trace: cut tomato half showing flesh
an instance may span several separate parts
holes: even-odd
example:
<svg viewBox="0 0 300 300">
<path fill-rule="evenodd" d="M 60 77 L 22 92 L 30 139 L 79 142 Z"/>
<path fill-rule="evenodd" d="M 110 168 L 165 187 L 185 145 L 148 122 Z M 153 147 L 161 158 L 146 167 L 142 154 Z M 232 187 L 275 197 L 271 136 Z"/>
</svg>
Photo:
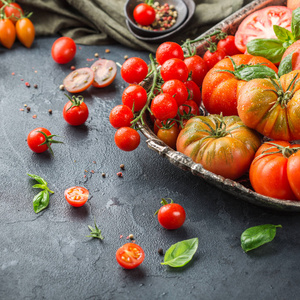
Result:
<svg viewBox="0 0 300 300">
<path fill-rule="evenodd" d="M 142 248 L 138 245 L 134 243 L 126 243 L 126 244 L 119 248 L 116 253 L 116 259 L 119 264 L 124 268 L 127 269 L 131 269 L 135 268 L 140 265 L 143 261 L 145 256 L 145 254 Z"/>
<path fill-rule="evenodd" d="M 81 92 L 85 90 L 90 86 L 91 86 L 94 80 L 94 72 L 89 68 L 80 68 L 78 69 L 77 69 L 72 72 L 64 79 L 63 84 L 66 90 L 71 93 L 77 93 Z"/>
<path fill-rule="evenodd" d="M 80 207 L 84 205 L 87 201 L 88 200 L 89 192 L 86 188 L 77 186 L 73 186 L 75 187 L 71 187 L 65 190 L 64 194 L 66 199 L 69 204 L 75 207 Z"/>
<path fill-rule="evenodd" d="M 94 86 L 98 88 L 102 88 L 107 86 L 111 84 L 114 80 L 116 76 L 117 72 L 117 67 L 115 62 L 111 60 L 101 59 L 99 59 L 99 60 L 92 64 L 91 68 L 95 74 L 93 85 Z"/>
<path fill-rule="evenodd" d="M 235 43 L 237 48 L 243 53 L 247 50 L 246 46 L 249 41 L 255 39 L 261 38 L 268 39 L 277 38 L 275 34 L 273 29 L 273 25 L 277 25 L 286 29 L 291 30 L 292 11 L 288 8 L 284 6 L 270 6 L 263 9 L 254 12 L 244 19 L 240 25 L 235 35 Z"/>
</svg>

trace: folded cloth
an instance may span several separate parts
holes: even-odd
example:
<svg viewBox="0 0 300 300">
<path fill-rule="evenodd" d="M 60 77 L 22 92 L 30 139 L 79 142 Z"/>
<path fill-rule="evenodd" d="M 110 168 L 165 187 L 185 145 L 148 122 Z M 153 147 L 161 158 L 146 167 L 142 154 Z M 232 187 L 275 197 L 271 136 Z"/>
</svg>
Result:
<svg viewBox="0 0 300 300">
<path fill-rule="evenodd" d="M 44 36 L 57 34 L 70 37 L 78 44 L 91 45 L 98 45 L 109 44 L 117 42 L 129 47 L 141 50 L 155 51 L 158 45 L 144 42 L 134 37 L 128 30 L 125 22 L 124 7 L 126 0 L 27 0 L 23 0 L 19 2 L 23 9 L 28 12 L 33 12 L 31 19 L 35 27 L 37 36 Z M 186 28 L 172 40 L 180 43 L 188 37 L 192 39 L 199 35 L 214 24 L 223 19 L 237 10 L 243 5 L 243 0 L 195 0 L 196 8 L 194 16 Z"/>
</svg>

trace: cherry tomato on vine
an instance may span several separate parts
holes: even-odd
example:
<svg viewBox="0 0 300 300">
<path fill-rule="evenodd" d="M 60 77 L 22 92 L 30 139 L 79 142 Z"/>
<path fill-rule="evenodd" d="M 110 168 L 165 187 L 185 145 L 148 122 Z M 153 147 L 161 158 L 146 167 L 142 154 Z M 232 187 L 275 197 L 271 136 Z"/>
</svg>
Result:
<svg viewBox="0 0 300 300">
<path fill-rule="evenodd" d="M 80 207 L 84 205 L 87 201 L 88 200 L 89 192 L 86 188 L 78 186 L 73 186 L 75 187 L 71 187 L 65 190 L 64 194 L 65 198 L 70 205 L 74 207 Z"/>
<path fill-rule="evenodd" d="M 159 119 L 160 120 L 166 120 L 172 118 L 174 118 L 177 114 L 178 106 L 176 101 L 170 94 L 164 93 L 156 96 L 152 101 L 151 106 L 151 110 L 155 118 Z"/>
<path fill-rule="evenodd" d="M 124 81 L 131 84 L 136 84 L 144 80 L 148 73 L 148 67 L 145 61 L 140 58 L 136 57 L 132 57 L 132 58 L 127 59 L 123 64 L 121 68 L 121 75 Z"/>
<path fill-rule="evenodd" d="M 89 115 L 89 111 L 87 105 L 82 101 L 84 100 L 82 96 L 75 97 L 74 95 L 71 99 L 70 97 L 66 95 L 67 96 L 69 100 L 65 105 L 63 109 L 63 116 L 66 122 L 70 124 L 70 125 L 77 126 L 83 124 L 87 119 Z"/>
<path fill-rule="evenodd" d="M 224 39 L 220 40 L 217 45 L 217 49 L 219 50 L 222 49 L 228 56 L 232 56 L 237 54 L 241 54 L 240 50 L 236 47 L 235 42 L 235 37 L 231 35 L 229 35 Z"/>
<path fill-rule="evenodd" d="M 157 133 L 157 137 L 170 147 L 173 149 L 176 149 L 176 144 L 177 138 L 179 134 L 179 129 L 177 123 L 175 123 L 169 128 L 159 128 Z"/>
<path fill-rule="evenodd" d="M 111 60 L 102 59 L 98 59 L 95 63 L 92 64 L 91 68 L 94 72 L 94 81 L 92 85 L 98 88 L 102 88 L 107 86 L 111 84 L 114 80 L 116 76 L 117 72 L 117 67 L 115 62 Z"/>
<path fill-rule="evenodd" d="M 16 23 L 18 19 L 20 19 L 24 12 L 23 11 L 23 10 L 19 4 L 12 2 L 14 3 L 9 3 L 9 5 L 4 8 L 4 12 L 7 18 L 9 18 L 13 23 L 14 24 Z"/>
<path fill-rule="evenodd" d="M 165 82 L 169 80 L 175 79 L 179 80 L 183 82 L 187 80 L 189 75 L 189 71 L 187 65 L 181 60 L 177 58 L 172 58 L 166 61 L 165 61 L 161 67 L 161 76 L 162 78 Z"/>
<path fill-rule="evenodd" d="M 34 40 L 35 36 L 35 29 L 33 23 L 27 18 L 22 18 L 17 21 L 15 26 L 16 30 L 16 34 L 18 39 L 22 44 L 28 48 L 30 48 Z"/>
<path fill-rule="evenodd" d="M 135 7 L 133 12 L 133 16 L 136 22 L 141 25 L 146 26 L 150 25 L 155 21 L 156 13 L 153 7 L 145 3 L 140 3 Z"/>
<path fill-rule="evenodd" d="M 115 128 L 126 127 L 130 127 L 131 125 L 131 121 L 133 120 L 134 116 L 133 112 L 132 111 L 128 106 L 124 105 L 117 105 L 112 109 L 110 113 L 109 118 L 111 125 Z"/>
<path fill-rule="evenodd" d="M 200 56 L 196 55 L 189 57 L 184 59 L 184 63 L 186 64 L 189 73 L 192 72 L 191 79 L 200 87 L 201 87 L 203 80 L 208 70 L 208 69 L 205 62 Z"/>
<path fill-rule="evenodd" d="M 75 57 L 76 51 L 76 45 L 73 39 L 72 39 L 68 37 L 60 37 L 53 43 L 51 52 L 53 60 L 56 62 L 60 64 L 65 64 L 69 62 Z"/>
<path fill-rule="evenodd" d="M 114 139 L 117 146 L 119 148 L 124 151 L 132 151 L 136 149 L 139 145 L 140 141 L 140 136 L 138 132 L 134 129 L 129 127 L 121 127 L 116 131 Z"/>
<path fill-rule="evenodd" d="M 140 111 L 145 105 L 147 101 L 147 93 L 145 89 L 141 86 L 140 85 L 132 84 L 125 89 L 122 95 L 122 103 L 127 106 L 131 109 L 134 107 L 134 112 Z"/>
<path fill-rule="evenodd" d="M 145 254 L 142 248 L 138 245 L 134 243 L 126 243 L 126 244 L 119 248 L 116 253 L 116 259 L 117 261 L 120 265 L 121 266 L 126 269 L 133 269 L 140 265 L 143 261 L 145 257 Z"/>
<path fill-rule="evenodd" d="M 181 60 L 185 59 L 184 58 L 184 54 L 183 50 L 180 45 L 174 42 L 164 42 L 157 48 L 156 53 L 156 58 L 157 62 L 161 65 L 166 61 L 172 58 L 177 58 Z"/>
<path fill-rule="evenodd" d="M 68 75 L 66 77 L 63 82 L 63 84 L 66 90 L 71 93 L 78 93 L 83 91 L 90 87 L 94 81 L 94 73 L 92 69 L 85 67 L 87 68 L 83 68 L 77 69 L 72 72 Z"/>
<path fill-rule="evenodd" d="M 201 98 L 202 100 L 200 88 L 198 86 L 195 82 L 190 80 L 190 81 L 183 82 L 186 87 L 188 91 L 189 95 L 188 100 L 192 100 L 195 101 L 198 106 L 198 108 L 201 104 Z"/>
<path fill-rule="evenodd" d="M 210 52 L 210 50 L 207 50 L 204 55 L 203 58 L 203 59 L 205 62 L 208 70 L 209 70 L 214 67 L 214 65 L 220 61 L 220 60 L 224 59 L 227 55 L 224 50 L 220 49 L 213 52 Z"/>
<path fill-rule="evenodd" d="M 174 97 L 178 105 L 179 106 L 185 102 L 188 98 L 189 95 L 186 87 L 183 82 L 176 79 L 172 80 L 170 80 L 165 82 L 162 86 L 161 88 L 163 93 L 167 93 Z"/>
<path fill-rule="evenodd" d="M 188 100 L 184 102 L 184 104 L 179 107 L 179 112 L 182 116 L 185 112 L 185 114 L 191 114 L 195 116 L 199 115 L 199 108 L 195 101 L 191 100 Z"/>
<path fill-rule="evenodd" d="M 16 30 L 14 25 L 10 19 L 1 19 L 0 22 L 0 41 L 3 46 L 9 49 L 11 48 L 14 43 L 16 36 Z"/>
</svg>

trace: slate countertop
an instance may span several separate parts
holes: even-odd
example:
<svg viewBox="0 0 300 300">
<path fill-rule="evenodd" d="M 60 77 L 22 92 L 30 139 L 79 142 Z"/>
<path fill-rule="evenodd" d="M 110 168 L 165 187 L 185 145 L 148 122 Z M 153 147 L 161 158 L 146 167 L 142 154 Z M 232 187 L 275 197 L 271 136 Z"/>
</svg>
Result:
<svg viewBox="0 0 300 300">
<path fill-rule="evenodd" d="M 85 125 L 74 127 L 67 124 L 62 117 L 62 109 L 67 100 L 59 86 L 74 64 L 77 68 L 89 66 L 93 63 L 94 54 L 123 63 L 124 55 L 140 57 L 148 61 L 148 53 L 130 50 L 119 45 L 103 46 L 80 46 L 74 61 L 66 65 L 58 65 L 51 59 L 50 48 L 56 37 L 37 38 L 32 49 L 26 49 L 17 42 L 10 51 L 0 47 L 0 115 L 0 180 L 1 184 L 0 223 L 0 298 L 4 300 L 17 299 L 255 299 L 295 299 L 299 293 L 299 214 L 277 212 L 249 204 L 209 185 L 199 178 L 172 165 L 165 159 L 146 147 L 145 137 L 141 136 L 141 144 L 137 150 L 127 153 L 118 149 L 113 143 L 114 131 L 108 120 L 109 113 L 114 106 L 121 103 L 121 96 L 126 84 L 122 79 L 119 72 L 113 84 L 104 89 L 89 88 L 83 95 L 90 111 L 90 116 Z M 164 258 L 157 253 L 158 247 L 166 250 L 175 242 L 194 237 L 199 237 L 199 248 L 192 261 L 180 270 L 160 265 Z M 273 242 L 247 254 L 240 248 L 240 235 L 248 227 L 267 223 L 283 225 Z M 187 218 L 183 227 L 174 231 L 168 231 L 162 228 L 153 214 L 159 207 L 161 197 L 168 197 L 181 204 L 186 210 Z M 115 251 L 126 242 L 126 238 L 131 232 L 145 251 L 146 257 L 142 265 L 133 270 L 124 270 L 115 261 Z M 37 154 L 30 151 L 26 142 L 27 134 L 33 129 L 40 126 L 48 128 L 52 133 L 60 136 L 64 144 L 53 144 L 54 158 L 49 153 Z M 37 191 L 31 187 L 34 183 L 25 173 L 38 174 L 46 180 L 55 194 L 50 197 L 50 207 L 37 215 L 33 211 L 32 200 Z M 66 188 L 76 185 L 84 186 L 90 190 L 90 200 L 81 208 L 73 208 L 65 201 L 63 193 Z M 88 225 L 92 225 L 95 219 L 105 238 L 103 241 L 88 238 Z M 123 179 L 116 175 L 120 170 L 120 164 L 124 164 Z M 27 113 L 25 104 L 32 109 Z M 108 47 L 111 53 L 104 53 Z M 31 83 L 27 88 L 25 82 Z M 106 178 L 101 177 L 104 171 Z"/>
</svg>

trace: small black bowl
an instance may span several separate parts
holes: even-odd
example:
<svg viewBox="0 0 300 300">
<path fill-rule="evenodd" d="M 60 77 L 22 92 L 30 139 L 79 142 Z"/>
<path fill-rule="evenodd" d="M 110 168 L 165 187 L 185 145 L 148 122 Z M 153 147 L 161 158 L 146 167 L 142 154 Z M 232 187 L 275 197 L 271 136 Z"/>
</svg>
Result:
<svg viewBox="0 0 300 300">
<path fill-rule="evenodd" d="M 184 1 L 182 0 L 157 0 L 154 2 L 159 2 L 160 5 L 167 3 L 170 5 L 173 5 L 176 9 L 178 14 L 176 22 L 173 26 L 168 29 L 161 31 L 156 31 L 148 30 L 138 27 L 134 19 L 133 14 L 134 8 L 139 4 L 144 2 L 140 0 L 127 0 L 126 4 L 125 5 L 124 10 L 127 21 L 126 23 L 131 25 L 136 33 L 141 36 L 148 37 L 154 37 L 166 34 L 167 33 L 171 32 L 180 26 L 185 20 L 188 14 L 188 9 Z"/>
</svg>

